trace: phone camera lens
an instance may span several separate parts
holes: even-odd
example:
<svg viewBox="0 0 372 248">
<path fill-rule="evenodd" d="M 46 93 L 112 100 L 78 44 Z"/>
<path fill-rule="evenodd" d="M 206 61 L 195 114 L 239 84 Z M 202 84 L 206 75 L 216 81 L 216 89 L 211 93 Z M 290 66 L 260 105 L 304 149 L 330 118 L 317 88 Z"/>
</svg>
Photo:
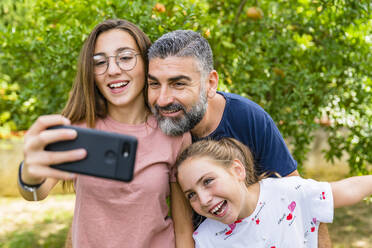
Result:
<svg viewBox="0 0 372 248">
<path fill-rule="evenodd" d="M 123 145 L 122 152 L 122 156 L 125 158 L 129 157 L 130 151 L 130 144 L 128 143 L 124 143 Z"/>
<path fill-rule="evenodd" d="M 113 151 L 110 150 L 106 152 L 105 155 L 105 160 L 107 164 L 114 164 L 116 161 L 116 153 Z"/>
</svg>

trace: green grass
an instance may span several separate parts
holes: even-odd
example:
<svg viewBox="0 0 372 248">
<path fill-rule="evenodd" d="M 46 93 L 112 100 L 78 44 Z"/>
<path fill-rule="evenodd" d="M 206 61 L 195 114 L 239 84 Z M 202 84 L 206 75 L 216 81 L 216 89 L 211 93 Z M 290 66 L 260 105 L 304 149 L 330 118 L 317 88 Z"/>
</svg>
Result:
<svg viewBox="0 0 372 248">
<path fill-rule="evenodd" d="M 2 225 L 0 228 L 0 248 L 63 248 L 68 230 L 71 223 L 73 214 L 74 195 L 51 195 L 46 200 L 39 202 L 28 202 L 20 198 L 0 198 L 0 222 Z"/>
<path fill-rule="evenodd" d="M 372 248 L 372 203 L 361 202 L 357 204 L 349 207 L 340 208 L 335 210 L 334 222 L 328 225 L 329 231 L 335 248 Z"/>
<path fill-rule="evenodd" d="M 56 248 L 60 247 L 64 247 L 65 242 L 68 229 L 68 227 L 66 227 L 58 231 L 59 232 L 52 233 L 45 237 L 42 237 L 36 228 L 43 228 L 43 224 L 35 224 L 33 228 L 35 229 L 33 230 L 16 231 L 7 237 L 5 242 L 0 244 L 0 247 L 5 248 L 37 248 L 41 247 L 43 248 L 56 247 Z"/>
<path fill-rule="evenodd" d="M 74 195 L 52 195 L 42 202 L 28 202 L 20 198 L 0 198 L 0 229 L 0 248 L 63 248 L 68 230 L 72 220 L 74 199 Z M 365 202 L 361 202 L 354 206 L 336 209 L 335 212 L 334 222 L 328 226 L 334 248 L 372 248 L 372 205 Z"/>
</svg>

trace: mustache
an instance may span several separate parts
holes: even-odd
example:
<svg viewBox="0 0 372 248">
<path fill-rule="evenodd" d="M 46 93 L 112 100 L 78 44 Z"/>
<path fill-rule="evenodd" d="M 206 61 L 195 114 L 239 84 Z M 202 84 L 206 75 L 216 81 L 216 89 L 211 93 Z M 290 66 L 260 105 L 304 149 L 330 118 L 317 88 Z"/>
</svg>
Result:
<svg viewBox="0 0 372 248">
<path fill-rule="evenodd" d="M 155 108 L 158 112 L 161 111 L 179 111 L 181 110 L 186 111 L 186 109 L 181 104 L 177 103 L 173 103 L 169 104 L 165 106 L 161 107 L 158 105 L 157 104 L 154 106 Z"/>
</svg>

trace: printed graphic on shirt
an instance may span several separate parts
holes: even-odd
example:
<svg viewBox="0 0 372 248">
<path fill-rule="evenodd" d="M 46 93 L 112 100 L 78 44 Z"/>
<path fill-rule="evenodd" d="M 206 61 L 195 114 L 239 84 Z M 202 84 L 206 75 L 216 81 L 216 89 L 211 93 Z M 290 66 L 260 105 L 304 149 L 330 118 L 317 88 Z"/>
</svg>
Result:
<svg viewBox="0 0 372 248">
<path fill-rule="evenodd" d="M 319 224 L 319 222 L 317 222 L 317 220 L 314 216 L 310 222 L 310 229 L 305 231 L 304 236 L 304 243 L 306 243 L 307 238 L 308 240 L 309 235 L 314 234 L 315 234 L 317 224 Z"/>
<path fill-rule="evenodd" d="M 229 226 L 230 230 L 225 233 L 225 235 L 229 235 L 232 234 L 232 233 L 235 228 L 237 223 L 241 223 L 243 221 L 241 219 L 236 221 L 232 224 L 227 225 Z"/>
<path fill-rule="evenodd" d="M 259 202 L 258 209 L 258 210 L 254 217 L 253 216 L 251 220 L 257 224 L 255 225 L 259 225 L 261 221 L 260 218 L 260 214 L 264 207 L 265 207 L 266 203 L 265 201 L 263 202 Z"/>
<path fill-rule="evenodd" d="M 240 219 L 229 225 L 222 230 L 216 232 L 215 235 L 216 236 L 224 235 L 224 237 L 221 237 L 225 240 L 228 239 L 230 236 L 234 234 L 234 230 L 237 228 L 237 224 L 241 223 L 242 221 L 242 219 Z M 266 202 L 260 202 L 259 201 L 257 213 L 250 219 L 257 225 L 259 225 L 261 221 L 260 218 L 260 214 L 266 204 Z M 194 235 L 197 235 L 198 233 L 199 232 L 194 232 Z"/>
<path fill-rule="evenodd" d="M 319 200 L 325 200 L 326 199 L 325 194 L 325 192 L 323 192 L 321 193 L 319 198 L 321 199 Z"/>
<path fill-rule="evenodd" d="M 294 216 L 294 212 L 297 205 L 295 201 L 291 201 L 289 205 L 288 206 L 289 213 L 287 212 L 283 213 L 277 222 L 279 224 L 283 223 L 283 221 L 284 219 L 289 222 L 285 222 L 290 226 L 294 223 L 296 216 L 295 214 Z"/>
</svg>

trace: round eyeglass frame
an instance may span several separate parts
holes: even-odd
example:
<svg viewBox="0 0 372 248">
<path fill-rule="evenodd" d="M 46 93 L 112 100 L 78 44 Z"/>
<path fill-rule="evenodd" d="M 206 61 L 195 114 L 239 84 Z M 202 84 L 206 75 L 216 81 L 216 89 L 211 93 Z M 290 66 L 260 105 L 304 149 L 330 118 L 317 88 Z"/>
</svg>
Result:
<svg viewBox="0 0 372 248">
<path fill-rule="evenodd" d="M 115 55 L 109 56 L 103 55 L 105 54 L 99 55 L 105 57 L 105 61 L 107 62 L 106 67 L 106 68 L 103 72 L 99 73 L 96 73 L 96 69 L 94 68 L 94 74 L 97 75 L 102 75 L 106 73 L 109 67 L 110 63 L 110 58 L 113 57 L 115 58 L 115 62 L 118 67 L 123 71 L 130 71 L 134 69 L 137 63 L 137 55 L 140 55 L 140 53 L 135 53 L 137 52 L 133 51 L 129 50 L 131 51 L 125 51 L 119 52 L 119 53 Z M 120 54 L 125 53 L 128 52 L 133 53 L 135 61 L 133 65 L 130 69 L 123 69 L 118 60 Z M 92 57 L 94 58 L 96 56 L 99 56 L 98 55 L 96 55 Z M 95 67 L 95 65 L 93 66 Z"/>
</svg>

